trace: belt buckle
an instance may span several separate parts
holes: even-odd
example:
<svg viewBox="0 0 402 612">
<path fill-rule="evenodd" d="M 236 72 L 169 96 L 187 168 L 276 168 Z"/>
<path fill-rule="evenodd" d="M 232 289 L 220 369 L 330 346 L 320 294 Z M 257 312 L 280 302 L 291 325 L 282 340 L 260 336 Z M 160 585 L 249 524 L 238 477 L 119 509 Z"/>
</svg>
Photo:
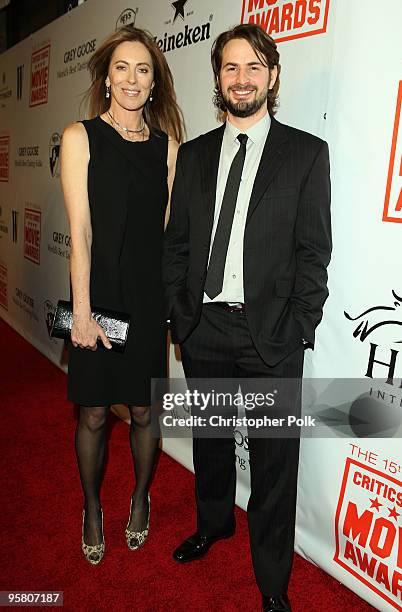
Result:
<svg viewBox="0 0 402 612">
<path fill-rule="evenodd" d="M 244 312 L 244 304 L 242 303 L 227 303 L 227 307 L 229 311 L 229 312 L 233 313 L 233 312 L 237 313 L 241 313 Z"/>
</svg>

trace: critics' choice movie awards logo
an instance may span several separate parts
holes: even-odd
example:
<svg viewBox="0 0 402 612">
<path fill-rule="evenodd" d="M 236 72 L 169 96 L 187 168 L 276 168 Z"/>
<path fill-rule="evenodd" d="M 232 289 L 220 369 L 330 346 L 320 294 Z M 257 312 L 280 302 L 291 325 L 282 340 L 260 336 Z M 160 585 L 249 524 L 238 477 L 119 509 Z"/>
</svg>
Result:
<svg viewBox="0 0 402 612">
<path fill-rule="evenodd" d="M 37 210 L 29 208 L 25 208 L 24 219 L 24 257 L 28 260 L 40 266 L 40 254 L 41 232 L 41 212 Z"/>
<path fill-rule="evenodd" d="M 94 39 L 81 42 L 76 46 L 70 49 L 68 49 L 64 52 L 63 61 L 63 68 L 57 70 L 57 78 L 63 78 L 87 69 L 88 61 L 93 53 L 95 52 L 97 41 L 95 37 Z"/>
<path fill-rule="evenodd" d="M 32 107 L 47 103 L 48 99 L 49 72 L 50 62 L 50 53 L 51 45 L 48 43 L 32 53 L 31 60 L 31 72 L 30 87 L 29 106 Z"/>
<path fill-rule="evenodd" d="M 189 46 L 210 39 L 211 35 L 211 22 L 214 15 L 208 15 L 208 20 L 203 23 L 189 24 L 186 22 L 183 29 L 182 25 L 189 16 L 193 19 L 194 11 L 190 10 L 187 11 L 187 4 L 195 0 L 175 0 L 177 1 L 168 3 L 173 12 L 171 18 L 165 21 L 165 25 L 180 29 L 172 34 L 172 31 L 166 32 L 161 36 L 156 36 L 154 39 L 163 53 Z"/>
<path fill-rule="evenodd" d="M 402 611 L 402 484 L 400 480 L 401 467 L 397 462 L 381 459 L 375 453 L 363 452 L 360 448 L 360 454 L 368 460 L 387 471 L 382 471 L 351 458 L 347 457 L 335 521 L 335 537 L 336 545 L 334 561 L 391 605 L 392 609 Z"/>
<path fill-rule="evenodd" d="M 116 24 L 116 29 L 120 28 L 121 27 L 130 25 L 135 26 L 136 16 L 137 16 L 138 8 L 134 9 L 130 8 L 128 8 L 123 11 L 122 12 L 117 19 Z"/>
<path fill-rule="evenodd" d="M 241 19 L 241 23 L 254 23 L 259 25 L 278 42 L 319 34 L 326 32 L 330 0 L 243 0 Z"/>
<path fill-rule="evenodd" d="M 8 286 L 7 269 L 7 266 L 1 263 L 0 264 L 0 306 L 7 310 L 8 310 L 8 294 L 7 290 Z"/>
<path fill-rule="evenodd" d="M 54 178 L 58 178 L 60 175 L 60 157 L 61 135 L 55 131 L 50 137 L 49 146 L 49 164 L 51 176 Z"/>
<path fill-rule="evenodd" d="M 402 223 L 402 127 L 400 127 L 400 121 L 402 98 L 402 81 L 400 81 L 397 99 L 392 140 L 390 157 L 386 189 L 383 217 L 383 221 L 390 222 Z"/>
<path fill-rule="evenodd" d="M 9 152 L 10 138 L 9 134 L 0 135 L 0 182 L 8 182 L 9 178 Z"/>
</svg>

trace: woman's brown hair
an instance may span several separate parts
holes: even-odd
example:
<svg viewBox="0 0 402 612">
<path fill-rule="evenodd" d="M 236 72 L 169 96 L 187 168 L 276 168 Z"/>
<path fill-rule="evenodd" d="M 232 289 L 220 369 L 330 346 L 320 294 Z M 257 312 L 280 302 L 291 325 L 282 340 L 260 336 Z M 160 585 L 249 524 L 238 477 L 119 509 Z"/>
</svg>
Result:
<svg viewBox="0 0 402 612">
<path fill-rule="evenodd" d="M 275 42 L 260 26 L 253 24 L 241 24 L 219 35 L 212 46 L 211 55 L 211 61 L 215 79 L 215 90 L 214 103 L 221 112 L 225 112 L 226 108 L 220 91 L 219 82 L 219 76 L 222 63 L 223 49 L 228 42 L 235 39 L 243 39 L 247 41 L 253 49 L 260 60 L 268 67 L 270 71 L 277 65 L 278 75 L 275 83 L 272 89 L 268 91 L 267 104 L 269 114 L 274 116 L 278 103 L 279 81 L 280 68 L 279 59 L 279 53 Z"/>
<path fill-rule="evenodd" d="M 88 105 L 90 117 L 94 117 L 107 111 L 111 102 L 105 97 L 106 89 L 105 81 L 107 76 L 112 55 L 116 48 L 123 42 L 140 42 L 145 46 L 151 55 L 154 75 L 153 102 L 148 100 L 144 108 L 144 117 L 149 128 L 164 131 L 180 143 L 184 140 L 184 124 L 182 112 L 177 103 L 174 88 L 173 77 L 164 55 L 159 48 L 148 31 L 131 26 L 124 26 L 112 33 L 93 54 L 88 63 L 91 79 L 91 85 L 84 97 L 84 102 Z"/>
</svg>

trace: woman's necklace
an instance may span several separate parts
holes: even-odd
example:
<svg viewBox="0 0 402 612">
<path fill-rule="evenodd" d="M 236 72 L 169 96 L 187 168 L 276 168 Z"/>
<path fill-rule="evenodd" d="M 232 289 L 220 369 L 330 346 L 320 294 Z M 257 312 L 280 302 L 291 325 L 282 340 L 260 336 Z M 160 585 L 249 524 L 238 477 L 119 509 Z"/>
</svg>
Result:
<svg viewBox="0 0 402 612">
<path fill-rule="evenodd" d="M 130 129 L 126 127 L 125 127 L 118 123 L 110 112 L 111 111 L 107 111 L 107 113 L 108 117 L 112 120 L 113 124 L 119 129 L 124 131 L 127 135 L 132 134 L 136 134 L 143 133 L 145 128 L 145 122 L 143 116 L 142 119 L 142 123 L 140 128 L 138 129 Z"/>
</svg>

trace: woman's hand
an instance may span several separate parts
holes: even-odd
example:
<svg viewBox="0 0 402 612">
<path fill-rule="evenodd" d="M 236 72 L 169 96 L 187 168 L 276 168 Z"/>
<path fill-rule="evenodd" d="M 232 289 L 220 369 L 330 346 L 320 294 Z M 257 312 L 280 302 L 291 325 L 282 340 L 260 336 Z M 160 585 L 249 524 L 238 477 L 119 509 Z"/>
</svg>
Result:
<svg viewBox="0 0 402 612">
<path fill-rule="evenodd" d="M 71 340 L 74 347 L 78 347 L 86 349 L 97 350 L 97 339 L 100 338 L 105 348 L 109 349 L 113 348 L 103 329 L 91 316 L 85 316 L 73 314 L 73 323 L 71 333 Z"/>
</svg>

